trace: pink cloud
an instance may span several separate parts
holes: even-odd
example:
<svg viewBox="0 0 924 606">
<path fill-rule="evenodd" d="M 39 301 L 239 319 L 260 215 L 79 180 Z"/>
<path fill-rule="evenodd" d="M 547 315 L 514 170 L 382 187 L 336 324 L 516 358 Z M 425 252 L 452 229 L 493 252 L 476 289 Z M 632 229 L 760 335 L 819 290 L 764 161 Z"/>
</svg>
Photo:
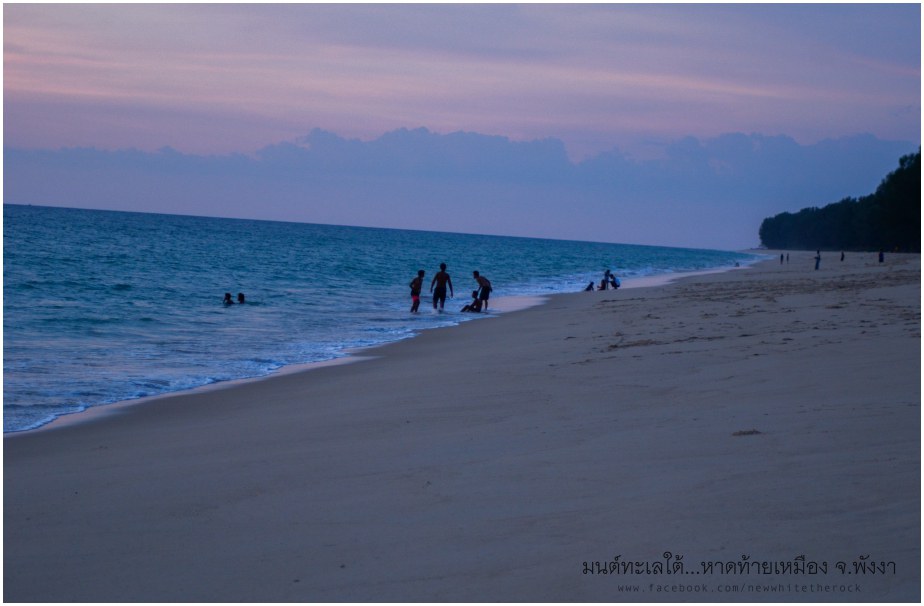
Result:
<svg viewBox="0 0 924 606">
<path fill-rule="evenodd" d="M 6 143 L 55 146 L 53 131 L 39 126 L 45 119 L 56 124 L 59 142 L 77 140 L 103 147 L 132 145 L 152 149 L 167 145 L 194 152 L 244 151 L 256 141 L 290 140 L 317 126 L 369 140 L 395 127 L 423 125 L 440 132 L 471 130 L 527 139 L 555 136 L 564 140 L 575 157 L 625 144 L 630 139 L 648 136 L 714 135 L 735 130 L 784 132 L 802 140 L 868 131 L 885 138 L 919 138 L 920 116 L 895 108 L 920 107 L 920 52 L 919 6 L 906 5 L 852 7 L 828 6 L 524 5 L 17 5 L 4 6 Z M 106 120 L 105 110 L 115 109 L 138 120 Z"/>
</svg>

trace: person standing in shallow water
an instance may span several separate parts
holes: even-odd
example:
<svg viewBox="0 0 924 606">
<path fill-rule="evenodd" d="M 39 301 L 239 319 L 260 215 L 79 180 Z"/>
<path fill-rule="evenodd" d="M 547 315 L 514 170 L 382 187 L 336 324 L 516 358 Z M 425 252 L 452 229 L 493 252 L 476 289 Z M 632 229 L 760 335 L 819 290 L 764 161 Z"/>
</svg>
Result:
<svg viewBox="0 0 924 606">
<path fill-rule="evenodd" d="M 433 308 L 442 311 L 444 307 L 446 297 L 447 287 L 448 286 L 450 297 L 454 296 L 452 284 L 450 276 L 446 271 L 446 263 L 440 263 L 440 271 L 436 274 L 431 282 L 430 290 L 433 294 Z"/>
<path fill-rule="evenodd" d="M 412 304 L 411 313 L 417 313 L 420 302 L 420 296 L 422 289 L 423 278 L 425 274 L 424 270 L 420 269 L 415 277 L 409 284 L 411 291 Z"/>
<path fill-rule="evenodd" d="M 479 271 L 474 271 L 473 276 L 478 284 L 478 288 L 476 292 L 478 292 L 482 310 L 486 312 L 488 308 L 488 300 L 492 287 L 490 281 L 485 277 L 480 275 Z"/>
</svg>

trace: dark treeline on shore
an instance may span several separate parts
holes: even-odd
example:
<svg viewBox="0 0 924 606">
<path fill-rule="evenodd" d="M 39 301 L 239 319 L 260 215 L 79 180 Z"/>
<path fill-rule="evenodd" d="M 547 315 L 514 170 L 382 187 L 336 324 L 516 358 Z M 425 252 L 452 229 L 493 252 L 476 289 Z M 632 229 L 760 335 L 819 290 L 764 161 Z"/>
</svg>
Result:
<svg viewBox="0 0 924 606">
<path fill-rule="evenodd" d="M 762 222 L 759 233 L 762 244 L 768 248 L 780 249 L 831 250 L 881 250 L 909 252 L 920 252 L 921 232 L 920 227 L 921 183 L 920 148 L 917 154 L 902 156 L 898 168 L 885 177 L 874 193 L 857 199 L 849 197 L 821 208 L 805 208 L 796 213 L 785 212 L 766 219 Z"/>
</svg>

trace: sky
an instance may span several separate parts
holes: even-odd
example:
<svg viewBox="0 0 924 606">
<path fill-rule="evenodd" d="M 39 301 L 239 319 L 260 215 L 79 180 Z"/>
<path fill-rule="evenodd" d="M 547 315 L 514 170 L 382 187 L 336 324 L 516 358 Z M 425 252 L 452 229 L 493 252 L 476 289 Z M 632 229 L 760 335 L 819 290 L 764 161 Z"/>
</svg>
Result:
<svg viewBox="0 0 924 606">
<path fill-rule="evenodd" d="M 920 4 L 881 4 L 566 4 L 4 4 L 4 199 L 11 202 L 550 237 L 720 248 L 753 246 L 762 216 L 870 193 L 901 156 L 921 146 Z M 132 191 L 131 182 L 142 175 L 171 196 Z M 317 167 L 338 165 L 338 180 Z"/>
</svg>

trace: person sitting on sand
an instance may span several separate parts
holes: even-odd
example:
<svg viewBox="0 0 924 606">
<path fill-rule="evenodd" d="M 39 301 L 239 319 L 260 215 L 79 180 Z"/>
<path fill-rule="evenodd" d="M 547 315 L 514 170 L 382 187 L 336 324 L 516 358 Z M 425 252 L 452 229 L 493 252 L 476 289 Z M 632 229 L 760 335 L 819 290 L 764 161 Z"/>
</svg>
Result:
<svg viewBox="0 0 924 606">
<path fill-rule="evenodd" d="M 595 290 L 595 284 L 592 280 L 584 290 L 584 292 L 591 292 Z"/>
<path fill-rule="evenodd" d="M 472 303 L 466 305 L 460 310 L 463 312 L 467 312 L 480 313 L 482 310 L 482 303 L 478 295 L 478 290 L 474 290 L 476 291 L 472 291 L 472 296 L 473 300 Z"/>
</svg>

